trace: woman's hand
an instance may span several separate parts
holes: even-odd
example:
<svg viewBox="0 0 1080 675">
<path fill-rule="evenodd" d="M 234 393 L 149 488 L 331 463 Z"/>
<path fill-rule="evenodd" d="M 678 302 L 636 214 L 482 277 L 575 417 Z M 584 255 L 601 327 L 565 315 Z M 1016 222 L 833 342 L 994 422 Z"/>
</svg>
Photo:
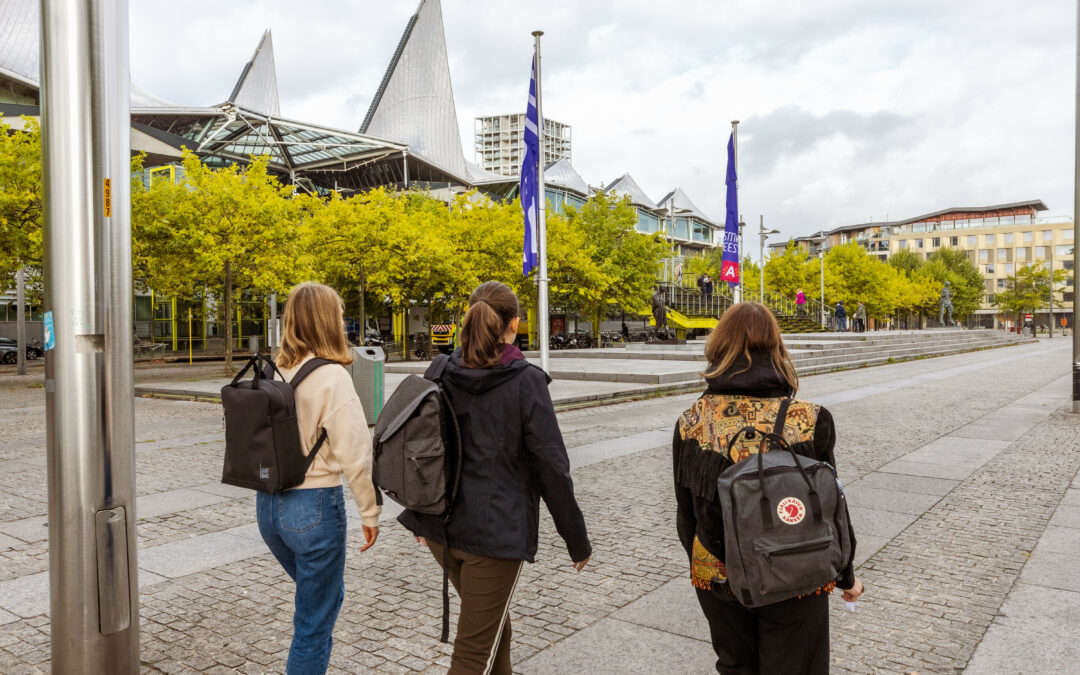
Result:
<svg viewBox="0 0 1080 675">
<path fill-rule="evenodd" d="M 842 597 L 845 602 L 855 602 L 864 592 L 865 588 L 862 582 L 857 577 L 852 588 L 842 591 Z"/>
<path fill-rule="evenodd" d="M 582 570 L 591 559 L 591 555 L 587 558 L 579 562 L 572 564 L 575 570 L 580 573 Z"/>
<path fill-rule="evenodd" d="M 423 537 L 415 537 L 415 541 L 420 544 L 427 545 L 426 539 Z"/>
<path fill-rule="evenodd" d="M 376 543 L 379 532 L 379 526 L 370 527 L 365 525 L 362 527 L 366 543 L 366 544 L 361 547 L 360 551 L 363 552 L 367 550 Z"/>
</svg>

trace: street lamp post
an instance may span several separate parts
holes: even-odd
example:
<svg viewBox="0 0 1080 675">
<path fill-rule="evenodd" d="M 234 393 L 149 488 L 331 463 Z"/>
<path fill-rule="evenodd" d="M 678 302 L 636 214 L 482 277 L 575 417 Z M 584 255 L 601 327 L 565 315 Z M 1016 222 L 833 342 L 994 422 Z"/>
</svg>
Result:
<svg viewBox="0 0 1080 675">
<path fill-rule="evenodd" d="M 761 266 L 760 273 L 760 300 L 764 303 L 764 292 L 765 288 L 764 281 L 764 245 L 768 235 L 779 233 L 779 230 L 765 228 L 763 222 L 763 214 L 760 215 L 759 232 L 760 237 L 759 260 Z"/>
<path fill-rule="evenodd" d="M 41 104 L 46 345 L 45 370 L 51 668 L 56 673 L 107 673 L 120 675 L 139 672 L 139 611 L 136 554 L 135 481 L 130 203 L 130 85 L 127 1 L 44 0 L 41 4 Z"/>
</svg>

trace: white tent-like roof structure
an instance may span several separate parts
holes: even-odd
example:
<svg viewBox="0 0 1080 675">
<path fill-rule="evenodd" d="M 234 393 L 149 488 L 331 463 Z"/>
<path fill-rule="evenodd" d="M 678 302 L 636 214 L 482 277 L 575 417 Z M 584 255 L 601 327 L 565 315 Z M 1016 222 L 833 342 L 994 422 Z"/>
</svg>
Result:
<svg viewBox="0 0 1080 675">
<path fill-rule="evenodd" d="M 360 129 L 360 133 L 407 144 L 410 154 L 463 179 L 469 176 L 462 149 L 449 68 L 440 0 L 421 0 L 416 13 L 411 17 Z"/>
<path fill-rule="evenodd" d="M 567 158 L 562 158 L 546 166 L 544 172 L 545 184 L 561 188 L 577 194 L 584 198 L 589 198 L 589 187 Z"/>
<path fill-rule="evenodd" d="M 629 173 L 626 173 L 608 186 L 604 191 L 606 193 L 611 193 L 623 196 L 629 196 L 630 200 L 633 205 L 656 211 L 658 209 L 657 205 L 650 199 Z"/>
<path fill-rule="evenodd" d="M 712 225 L 717 223 L 708 217 L 695 205 L 681 188 L 676 188 L 659 201 L 658 207 L 665 212 L 672 210 L 677 215 L 694 217 Z"/>
<path fill-rule="evenodd" d="M 280 117 L 280 104 L 271 30 L 266 29 L 251 59 L 245 66 L 227 102 L 245 109 L 271 117 Z"/>
</svg>

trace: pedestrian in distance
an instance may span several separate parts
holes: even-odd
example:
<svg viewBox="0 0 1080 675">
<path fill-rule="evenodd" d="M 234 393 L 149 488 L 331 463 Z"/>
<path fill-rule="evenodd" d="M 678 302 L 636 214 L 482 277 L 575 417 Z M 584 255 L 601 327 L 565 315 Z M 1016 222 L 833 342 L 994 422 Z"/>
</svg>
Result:
<svg viewBox="0 0 1080 675">
<path fill-rule="evenodd" d="M 524 562 L 534 562 L 538 542 L 539 502 L 542 497 L 566 546 L 575 569 L 580 572 L 593 555 L 584 520 L 573 493 L 569 462 L 548 389 L 550 379 L 544 371 L 527 362 L 513 342 L 519 322 L 519 303 L 513 291 L 501 282 L 487 281 L 471 294 L 461 333 L 461 347 L 450 356 L 440 379 L 460 425 L 462 452 L 460 485 L 444 529 L 443 518 L 406 510 L 398 520 L 428 547 L 441 566 L 444 546 L 449 546 L 449 577 L 462 602 L 449 671 L 449 675 L 489 673 L 503 675 L 511 673 L 509 606 Z"/>
<path fill-rule="evenodd" d="M 796 308 L 798 316 L 806 316 L 806 297 L 802 288 L 798 288 L 796 298 Z"/>
<path fill-rule="evenodd" d="M 710 276 L 707 273 L 704 278 L 704 282 L 702 286 L 703 293 L 707 298 L 711 297 L 714 291 L 714 283 Z"/>
<path fill-rule="evenodd" d="M 766 433 L 775 429 L 799 455 L 834 464 L 835 430 L 831 414 L 823 407 L 794 399 L 799 379 L 781 337 L 779 326 L 769 309 L 760 303 L 739 303 L 725 312 L 705 343 L 707 391 L 679 418 L 674 432 L 673 453 L 678 536 L 687 554 L 697 598 L 708 623 L 718 672 L 727 675 L 826 675 L 829 671 L 829 595 L 835 586 L 843 590 L 844 601 L 854 602 L 863 592 L 863 584 L 854 577 L 852 562 L 855 548 L 854 532 L 850 530 L 851 552 L 838 579 L 809 594 L 748 609 L 732 593 L 725 564 L 724 515 L 716 482 L 724 470 L 756 454 L 764 446 L 756 439 L 738 438 L 737 431 L 748 425 Z M 785 399 L 789 399 L 781 429 L 776 429 Z M 738 439 L 732 447 L 728 445 L 730 438 Z"/>
<path fill-rule="evenodd" d="M 866 328 L 867 311 L 863 303 L 859 301 L 855 314 L 855 331 L 860 332 L 865 332 Z"/>
<path fill-rule="evenodd" d="M 333 289 L 317 283 L 303 283 L 290 290 L 284 311 L 280 352 L 276 364 L 287 381 L 315 356 L 335 362 L 313 369 L 295 391 L 296 418 L 304 454 L 309 454 L 324 431 L 326 436 L 307 472 L 304 482 L 295 489 L 274 493 L 257 492 L 256 501 L 258 528 L 267 546 L 295 584 L 294 631 L 285 671 L 290 675 L 325 673 L 333 646 L 332 632 L 344 598 L 344 575 L 346 551 L 346 518 L 342 482 L 343 475 L 359 508 L 365 540 L 361 553 L 371 547 L 378 537 L 380 510 L 372 480 L 372 446 L 363 408 L 345 366 L 354 361 L 346 344 L 342 299 Z"/>
<path fill-rule="evenodd" d="M 845 332 L 847 328 L 847 314 L 842 300 L 839 300 L 835 308 L 835 314 L 837 321 L 837 328 L 838 332 Z"/>
</svg>

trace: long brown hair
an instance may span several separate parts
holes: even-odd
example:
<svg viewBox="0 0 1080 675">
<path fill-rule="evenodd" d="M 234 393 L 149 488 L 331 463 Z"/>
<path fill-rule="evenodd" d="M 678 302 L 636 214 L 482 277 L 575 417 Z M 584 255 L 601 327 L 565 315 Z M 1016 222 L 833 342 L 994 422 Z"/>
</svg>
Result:
<svg viewBox="0 0 1080 675">
<path fill-rule="evenodd" d="M 346 341 L 343 320 L 343 303 L 337 292 L 327 286 L 313 282 L 306 282 L 297 285 L 290 291 L 283 314 L 282 340 L 277 365 L 284 368 L 295 367 L 308 354 L 347 365 L 354 362 Z"/>
<path fill-rule="evenodd" d="M 464 318 L 461 335 L 463 365 L 470 368 L 487 368 L 495 366 L 500 360 L 504 344 L 504 336 L 514 318 L 518 318 L 520 310 L 518 300 L 513 291 L 503 283 L 495 281 L 487 281 L 475 289 L 469 299 L 470 306 Z"/>
<path fill-rule="evenodd" d="M 725 312 L 706 340 L 705 354 L 710 366 L 704 376 L 710 378 L 722 375 L 734 375 L 749 370 L 751 351 L 766 354 L 774 370 L 790 387 L 792 396 L 798 389 L 798 377 L 789 354 L 783 343 L 779 326 L 771 311 L 763 304 L 755 302 L 743 302 L 735 305 Z M 745 367 L 732 371 L 732 367 L 741 356 L 745 361 Z"/>
</svg>

